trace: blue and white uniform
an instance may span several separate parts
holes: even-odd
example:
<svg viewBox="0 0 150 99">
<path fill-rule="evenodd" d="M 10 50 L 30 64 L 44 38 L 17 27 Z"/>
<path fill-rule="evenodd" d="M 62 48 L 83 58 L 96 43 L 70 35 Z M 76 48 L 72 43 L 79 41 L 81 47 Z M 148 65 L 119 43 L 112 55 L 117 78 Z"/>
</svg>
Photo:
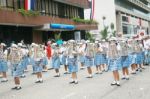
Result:
<svg viewBox="0 0 150 99">
<path fill-rule="evenodd" d="M 21 61 L 22 63 L 22 54 L 20 50 L 18 49 L 17 45 L 13 44 L 11 49 L 10 50 L 10 54 L 9 54 L 11 66 L 11 72 L 13 77 L 19 77 L 23 74 L 23 70 L 24 70 Z"/>
<path fill-rule="evenodd" d="M 94 44 L 90 43 L 87 43 L 87 45 L 85 51 L 85 66 L 88 67 L 92 67 L 94 64 Z"/>
<path fill-rule="evenodd" d="M 78 72 L 78 67 L 77 54 L 77 50 L 75 45 L 71 44 L 69 44 L 68 57 L 68 68 L 70 73 Z"/>
<path fill-rule="evenodd" d="M 109 45 L 107 57 L 108 57 L 108 69 L 112 71 L 115 71 L 121 69 L 121 64 L 119 55 L 116 43 L 115 41 L 111 41 Z"/>
</svg>

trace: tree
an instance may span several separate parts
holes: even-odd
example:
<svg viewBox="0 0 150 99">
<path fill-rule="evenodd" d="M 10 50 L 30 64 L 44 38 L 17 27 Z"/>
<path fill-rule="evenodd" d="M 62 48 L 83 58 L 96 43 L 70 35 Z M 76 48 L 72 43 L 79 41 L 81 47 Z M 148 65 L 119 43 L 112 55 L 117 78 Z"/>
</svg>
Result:
<svg viewBox="0 0 150 99">
<path fill-rule="evenodd" d="M 116 31 L 114 29 L 114 23 L 111 23 L 110 26 L 112 34 L 112 36 L 116 37 L 114 36 L 116 36 Z"/>
<path fill-rule="evenodd" d="M 89 41 L 94 42 L 94 39 L 91 33 L 89 32 L 87 32 L 85 36 L 87 40 L 91 40 Z"/>
<path fill-rule="evenodd" d="M 56 41 L 58 40 L 61 39 L 61 33 L 56 33 L 54 34 L 55 40 Z"/>
<path fill-rule="evenodd" d="M 106 41 L 109 31 L 108 33 L 108 28 L 110 27 L 106 27 L 100 32 L 102 39 L 105 39 Z"/>
</svg>

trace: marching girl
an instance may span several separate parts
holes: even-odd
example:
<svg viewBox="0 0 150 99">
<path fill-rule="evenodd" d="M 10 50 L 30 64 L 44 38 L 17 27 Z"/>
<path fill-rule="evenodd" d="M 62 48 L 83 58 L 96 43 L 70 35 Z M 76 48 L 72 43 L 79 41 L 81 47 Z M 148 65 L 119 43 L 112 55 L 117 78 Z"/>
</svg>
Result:
<svg viewBox="0 0 150 99">
<path fill-rule="evenodd" d="M 68 55 L 68 65 L 69 71 L 71 74 L 71 79 L 72 77 L 70 84 L 74 84 L 72 83 L 77 84 L 78 84 L 77 76 L 78 68 L 78 64 L 77 57 L 78 55 L 76 46 L 74 41 L 72 40 L 68 41 L 70 42 L 69 46 Z"/>
<path fill-rule="evenodd" d="M 60 67 L 60 60 L 59 56 L 60 52 L 59 46 L 55 43 L 54 42 L 52 48 L 53 48 L 52 61 L 52 66 L 55 70 L 56 74 L 54 77 L 60 77 L 59 69 Z"/>
<path fill-rule="evenodd" d="M 130 65 L 130 59 L 128 55 L 128 46 L 126 40 L 122 38 L 123 39 L 119 40 L 119 42 L 121 49 L 119 52 L 119 53 L 121 57 L 121 61 L 122 71 L 123 75 L 122 80 L 127 79 L 125 80 L 129 80 L 129 70 L 128 69 Z"/>
<path fill-rule="evenodd" d="M 34 63 L 35 63 L 34 60 L 35 51 L 34 48 L 36 44 L 34 43 L 32 43 L 30 47 L 29 45 L 29 65 L 32 65 L 32 70 L 33 70 L 32 74 L 36 74 L 36 71 Z"/>
<path fill-rule="evenodd" d="M 47 54 L 45 53 L 47 53 L 44 45 L 41 45 L 41 47 L 43 50 L 42 54 L 43 52 L 43 64 L 42 62 L 43 68 L 43 72 L 47 72 L 48 71 L 47 64 L 48 66 L 48 61 Z"/>
<path fill-rule="evenodd" d="M 81 65 L 81 69 L 80 67 L 81 70 L 84 69 L 85 59 L 85 44 L 83 43 L 81 43 L 80 42 L 78 51 L 79 55 L 79 61 Z"/>
<path fill-rule="evenodd" d="M 44 55 L 43 54 L 44 50 L 43 50 L 42 46 L 35 44 L 34 47 L 34 62 L 35 72 L 37 76 L 37 79 L 35 83 L 43 83 L 42 74 L 43 65 L 43 61 Z"/>
<path fill-rule="evenodd" d="M 129 39 L 128 42 L 129 51 L 130 63 L 132 71 L 131 73 L 134 74 L 136 74 L 136 69 L 137 63 L 136 59 L 137 60 L 136 47 L 136 43 L 134 39 Z"/>
<path fill-rule="evenodd" d="M 144 43 L 145 53 L 145 65 L 149 65 L 150 63 L 150 38 L 148 36 L 144 39 Z"/>
<path fill-rule="evenodd" d="M 92 78 L 93 77 L 92 74 L 92 68 L 91 68 L 94 64 L 94 44 L 89 42 L 88 40 L 87 42 L 85 52 L 85 66 L 87 66 L 87 70 L 89 75 L 87 78 Z"/>
<path fill-rule="evenodd" d="M 97 40 L 95 43 L 95 53 L 94 62 L 96 66 L 96 72 L 97 70 L 96 74 L 100 74 L 98 73 L 102 74 L 101 66 L 104 64 L 104 58 L 102 54 L 102 52 L 103 50 Z"/>
<path fill-rule="evenodd" d="M 19 50 L 17 45 L 16 44 L 12 44 L 11 48 L 10 49 L 9 58 L 11 65 L 11 71 L 13 78 L 14 76 L 15 87 L 11 88 L 14 90 L 20 90 L 21 89 L 20 82 L 20 77 L 23 73 L 23 70 L 21 62 L 22 58 L 22 54 L 20 50 Z"/>
<path fill-rule="evenodd" d="M 111 85 L 115 85 L 120 86 L 119 78 L 120 80 L 119 75 L 118 69 L 119 71 L 120 67 L 120 60 L 119 56 L 116 42 L 116 38 L 114 37 L 110 38 L 110 39 L 108 51 L 107 57 L 110 59 L 108 59 L 108 63 L 109 71 L 110 69 L 113 73 L 114 80 L 111 84 Z"/>
<path fill-rule="evenodd" d="M 141 40 L 137 40 L 136 53 L 137 51 L 137 61 L 136 59 L 137 63 L 137 66 L 140 66 L 136 68 L 138 69 L 137 70 L 139 69 L 141 73 L 142 72 L 142 68 L 144 68 L 143 65 L 144 57 L 144 53 L 143 46 Z"/>
<path fill-rule="evenodd" d="M 5 46 L 7 46 L 3 43 L 1 43 L 0 46 L 0 72 L 2 72 L 2 78 L 1 82 L 7 82 L 8 81 L 6 72 L 8 71 L 7 60 L 7 50 L 3 51 Z"/>
<path fill-rule="evenodd" d="M 64 42 L 62 46 L 60 51 L 62 55 L 62 65 L 64 65 L 64 70 L 65 70 L 64 74 L 69 74 L 68 70 L 68 66 L 67 55 L 67 51 L 69 50 L 67 44 L 67 42 Z"/>
<path fill-rule="evenodd" d="M 107 72 L 108 68 L 107 66 L 108 64 L 108 60 L 106 56 L 107 56 L 108 46 L 108 42 L 107 42 L 104 40 L 102 40 L 101 46 L 102 44 L 102 48 L 103 52 L 102 50 L 103 59 L 103 63 L 105 63 L 101 66 L 103 66 L 103 71 Z"/>
<path fill-rule="evenodd" d="M 28 60 L 26 55 L 26 51 L 23 47 L 22 43 L 18 43 L 18 51 L 19 49 L 22 54 L 22 61 L 21 62 L 23 70 L 23 75 L 22 73 L 21 78 L 24 78 L 25 76 L 25 70 L 27 70 L 27 65 L 28 61 L 27 63 Z"/>
</svg>

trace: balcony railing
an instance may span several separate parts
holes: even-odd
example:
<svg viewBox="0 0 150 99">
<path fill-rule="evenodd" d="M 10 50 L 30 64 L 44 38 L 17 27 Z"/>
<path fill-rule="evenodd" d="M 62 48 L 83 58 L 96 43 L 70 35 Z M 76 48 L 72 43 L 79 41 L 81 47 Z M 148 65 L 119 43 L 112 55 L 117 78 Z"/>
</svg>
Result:
<svg viewBox="0 0 150 99">
<path fill-rule="evenodd" d="M 134 4 L 140 7 L 149 12 L 150 12 L 150 8 L 143 3 L 138 0 L 128 0 L 129 2 Z"/>
</svg>

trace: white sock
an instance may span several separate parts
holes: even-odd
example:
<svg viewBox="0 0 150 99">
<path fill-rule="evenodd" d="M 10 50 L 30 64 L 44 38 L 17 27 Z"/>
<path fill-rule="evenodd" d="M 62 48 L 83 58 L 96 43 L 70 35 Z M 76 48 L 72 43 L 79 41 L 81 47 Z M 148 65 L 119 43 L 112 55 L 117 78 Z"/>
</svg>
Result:
<svg viewBox="0 0 150 99">
<path fill-rule="evenodd" d="M 6 78 L 2 78 L 2 81 L 6 81 L 8 79 Z"/>
<path fill-rule="evenodd" d="M 126 78 L 129 78 L 129 75 L 126 75 Z"/>
<path fill-rule="evenodd" d="M 43 81 L 42 77 L 41 79 L 40 77 L 39 81 Z"/>
<path fill-rule="evenodd" d="M 118 81 L 115 82 L 118 84 L 120 84 L 120 82 Z"/>
<path fill-rule="evenodd" d="M 125 75 L 123 75 L 122 78 L 125 78 Z"/>
<path fill-rule="evenodd" d="M 92 77 L 92 74 L 89 74 L 89 77 Z"/>
<path fill-rule="evenodd" d="M 16 87 L 21 87 L 20 84 L 16 84 Z"/>
<path fill-rule="evenodd" d="M 78 80 L 76 79 L 73 81 L 78 82 Z"/>
</svg>

